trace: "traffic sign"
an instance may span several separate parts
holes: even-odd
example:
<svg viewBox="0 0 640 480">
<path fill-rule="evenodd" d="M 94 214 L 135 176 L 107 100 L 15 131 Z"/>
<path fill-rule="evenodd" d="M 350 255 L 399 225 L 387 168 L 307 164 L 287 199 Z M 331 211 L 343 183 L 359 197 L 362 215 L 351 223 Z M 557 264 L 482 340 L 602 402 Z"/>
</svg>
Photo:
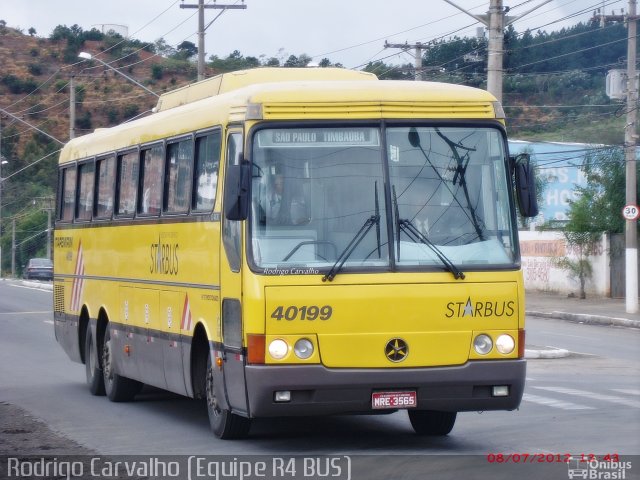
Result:
<svg viewBox="0 0 640 480">
<path fill-rule="evenodd" d="M 640 209 L 638 206 L 634 205 L 625 205 L 623 209 L 622 208 L 622 213 L 623 217 L 627 220 L 637 220 L 640 215 Z"/>
</svg>

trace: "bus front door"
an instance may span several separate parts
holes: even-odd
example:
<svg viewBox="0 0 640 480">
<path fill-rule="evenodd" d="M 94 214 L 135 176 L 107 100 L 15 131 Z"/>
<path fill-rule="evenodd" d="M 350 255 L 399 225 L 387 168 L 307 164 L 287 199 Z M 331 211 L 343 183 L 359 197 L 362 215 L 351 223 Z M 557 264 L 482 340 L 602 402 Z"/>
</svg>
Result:
<svg viewBox="0 0 640 480">
<path fill-rule="evenodd" d="M 220 266 L 221 277 L 220 282 L 222 305 L 221 309 L 223 356 L 224 360 L 223 369 L 225 396 L 230 410 L 234 413 L 248 413 L 244 367 L 245 359 L 243 351 L 242 304 L 242 274 L 241 269 L 242 247 L 242 221 L 227 220 L 223 213 L 222 226 L 222 250 Z M 227 166 L 238 162 L 238 156 L 242 149 L 242 133 L 233 131 L 227 135 L 226 162 Z"/>
</svg>

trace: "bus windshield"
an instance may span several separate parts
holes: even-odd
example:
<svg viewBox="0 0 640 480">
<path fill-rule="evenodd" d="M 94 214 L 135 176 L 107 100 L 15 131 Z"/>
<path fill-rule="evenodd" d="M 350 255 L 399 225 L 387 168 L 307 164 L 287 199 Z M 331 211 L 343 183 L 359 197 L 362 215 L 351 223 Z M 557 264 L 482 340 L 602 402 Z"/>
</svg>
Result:
<svg viewBox="0 0 640 480">
<path fill-rule="evenodd" d="M 257 131 L 253 138 L 252 154 L 253 170 L 250 240 L 250 260 L 254 268 L 268 274 L 320 273 L 332 269 L 338 261 L 349 271 L 387 270 L 391 268 L 459 271 L 485 268 L 489 266 L 512 266 L 515 262 L 515 240 L 509 205 L 508 178 L 504 137 L 498 129 L 489 127 L 417 126 L 365 127 L 268 128 Z"/>
</svg>

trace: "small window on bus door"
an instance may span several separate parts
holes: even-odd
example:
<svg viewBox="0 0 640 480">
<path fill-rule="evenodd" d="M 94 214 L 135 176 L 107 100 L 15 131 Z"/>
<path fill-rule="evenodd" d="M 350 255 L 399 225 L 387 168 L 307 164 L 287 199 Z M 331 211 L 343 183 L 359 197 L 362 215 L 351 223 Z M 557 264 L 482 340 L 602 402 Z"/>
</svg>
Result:
<svg viewBox="0 0 640 480">
<path fill-rule="evenodd" d="M 75 219 L 82 221 L 88 221 L 92 218 L 94 195 L 94 186 L 95 182 L 94 177 L 94 163 L 92 161 L 78 165 L 78 174 L 79 178 L 78 185 L 78 195 L 76 201 Z"/>
<path fill-rule="evenodd" d="M 98 159 L 96 163 L 96 184 L 97 196 L 95 208 L 95 214 L 96 218 L 110 218 L 113 212 L 113 205 L 115 177 L 115 156 L 111 155 L 109 157 Z"/>
<path fill-rule="evenodd" d="M 62 177 L 62 184 L 61 189 L 62 197 L 60 217 L 60 220 L 70 222 L 73 220 L 74 206 L 76 183 L 76 168 L 73 166 L 63 170 Z"/>
<path fill-rule="evenodd" d="M 160 144 L 141 150 L 140 176 L 138 200 L 138 213 L 145 215 L 158 215 L 162 206 L 163 150 L 163 146 Z"/>
<path fill-rule="evenodd" d="M 133 215 L 135 212 L 138 172 L 139 165 L 138 162 L 138 152 L 134 151 L 126 154 L 118 155 L 118 174 L 117 185 L 118 187 L 116 213 L 118 215 Z"/>
<path fill-rule="evenodd" d="M 177 142 L 167 144 L 167 159 L 165 169 L 165 188 L 164 211 L 170 213 L 187 213 L 189 208 L 190 190 L 193 150 L 193 140 L 190 138 Z"/>
<path fill-rule="evenodd" d="M 195 159 L 193 187 L 192 202 L 192 209 L 198 211 L 211 211 L 214 207 L 217 188 L 221 148 L 221 133 L 217 131 L 196 138 Z"/>
</svg>

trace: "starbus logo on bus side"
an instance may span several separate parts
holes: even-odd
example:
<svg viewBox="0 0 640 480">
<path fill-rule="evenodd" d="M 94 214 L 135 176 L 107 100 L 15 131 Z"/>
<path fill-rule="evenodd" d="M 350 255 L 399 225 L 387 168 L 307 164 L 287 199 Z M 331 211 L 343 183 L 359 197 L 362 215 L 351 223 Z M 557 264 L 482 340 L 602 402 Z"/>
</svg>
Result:
<svg viewBox="0 0 640 480">
<path fill-rule="evenodd" d="M 469 317 L 473 318 L 480 317 L 501 317 L 505 316 L 510 317 L 514 315 L 515 311 L 515 301 L 512 300 L 508 301 L 472 301 L 470 295 L 466 301 L 451 302 L 447 303 L 445 316 L 448 318 L 460 318 Z"/>
<path fill-rule="evenodd" d="M 163 240 L 159 235 L 157 243 L 152 243 L 150 246 L 150 273 L 153 274 L 178 275 L 179 261 L 178 256 L 179 244 L 176 242 Z"/>
</svg>

